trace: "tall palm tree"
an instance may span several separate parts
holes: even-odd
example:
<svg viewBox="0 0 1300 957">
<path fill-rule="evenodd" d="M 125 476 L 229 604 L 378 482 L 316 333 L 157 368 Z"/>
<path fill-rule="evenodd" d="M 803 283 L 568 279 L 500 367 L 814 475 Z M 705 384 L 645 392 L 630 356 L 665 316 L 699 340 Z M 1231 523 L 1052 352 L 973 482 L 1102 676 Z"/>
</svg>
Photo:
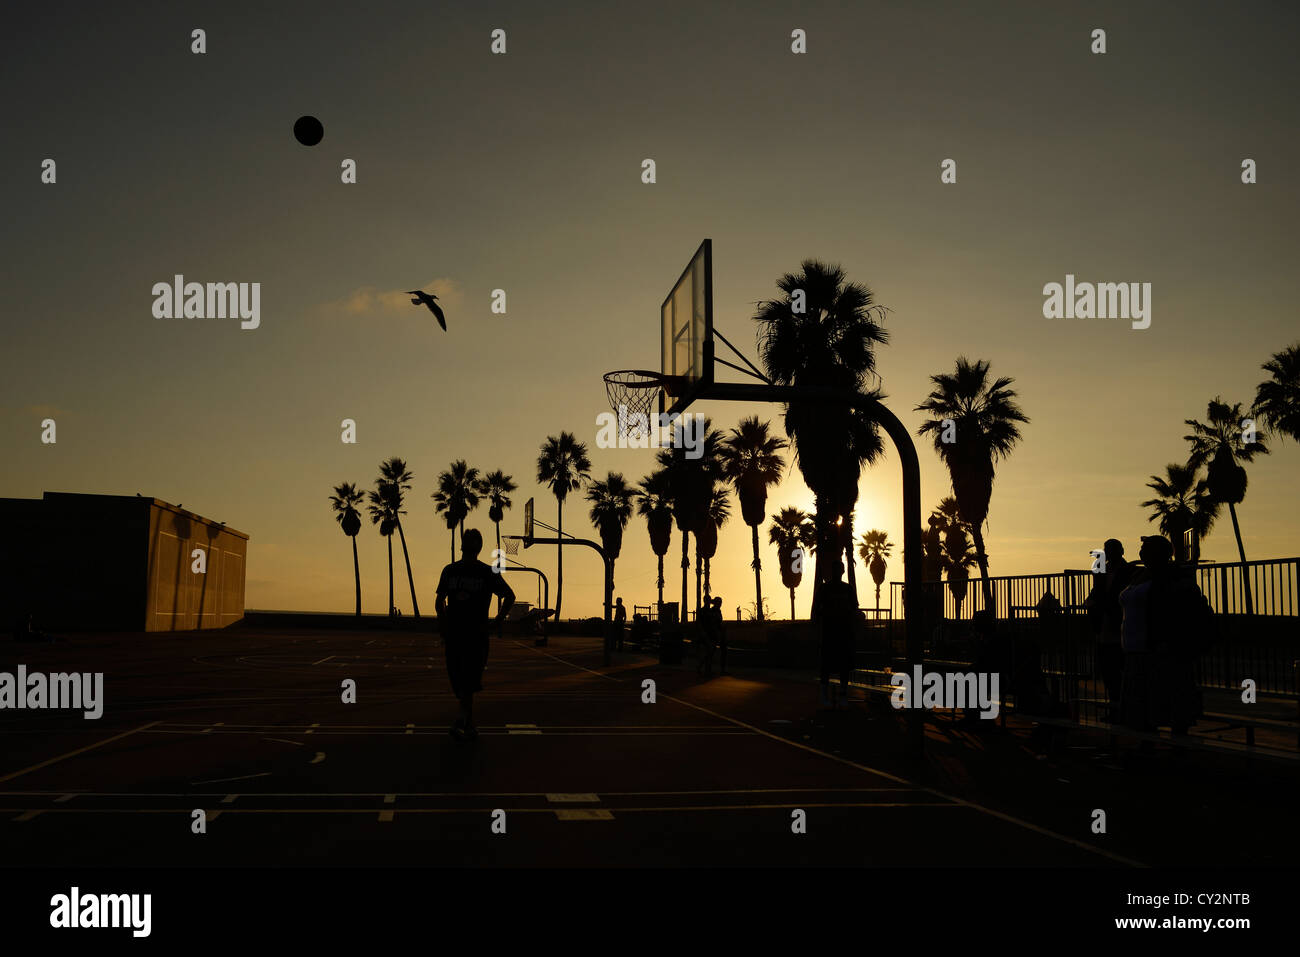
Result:
<svg viewBox="0 0 1300 957">
<path fill-rule="evenodd" d="M 1300 342 L 1274 354 L 1262 367 L 1272 378 L 1259 384 L 1254 405 L 1254 412 L 1268 429 L 1280 436 L 1300 441 Z"/>
<path fill-rule="evenodd" d="M 1184 547 L 1184 532 L 1193 530 L 1193 550 L 1189 559 L 1194 562 L 1199 560 L 1200 542 L 1209 532 L 1218 515 L 1220 504 L 1209 495 L 1206 479 L 1198 479 L 1198 468 L 1171 463 L 1166 466 L 1164 478 L 1153 474 L 1146 486 L 1155 492 L 1156 496 L 1140 503 L 1141 507 L 1153 508 L 1149 521 L 1158 521 L 1159 531 L 1173 543 L 1177 560 L 1186 561 L 1189 557 Z"/>
<path fill-rule="evenodd" d="M 707 518 L 697 535 L 697 571 L 702 559 L 704 582 L 704 595 L 707 602 L 711 597 L 711 583 L 710 578 L 711 560 L 716 553 L 718 542 L 718 532 L 731 515 L 727 489 L 723 487 L 714 488 L 709 507 Z"/>
<path fill-rule="evenodd" d="M 405 513 L 403 506 L 406 492 L 410 490 L 413 476 L 402 459 L 394 457 L 381 463 L 378 484 L 380 492 L 388 497 L 392 506 L 393 520 L 401 541 L 411 595 L 414 616 L 418 619 L 420 615 L 409 555 L 400 516 Z"/>
<path fill-rule="evenodd" d="M 769 527 L 769 542 L 777 547 L 779 564 L 783 585 L 789 589 L 791 606 L 791 620 L 795 620 L 795 590 L 802 580 L 802 560 L 797 568 L 794 561 L 796 552 L 815 552 L 817 545 L 817 535 L 815 525 L 806 512 L 794 507 L 784 507 L 773 519 Z"/>
<path fill-rule="evenodd" d="M 361 527 L 361 518 L 356 507 L 364 501 L 365 494 L 357 489 L 354 483 L 343 483 L 334 487 L 334 494 L 329 498 L 336 518 L 345 534 L 351 538 L 354 561 L 355 593 L 355 615 L 361 616 L 361 591 L 356 538 Z"/>
<path fill-rule="evenodd" d="M 537 481 L 549 487 L 557 499 L 558 521 L 558 539 L 563 540 L 563 506 L 569 492 L 578 490 L 589 476 L 591 466 L 586 445 L 578 441 L 572 433 L 562 431 L 559 436 L 549 436 L 541 447 L 537 463 Z M 563 545 L 557 542 L 557 588 L 555 620 L 559 622 L 562 600 L 563 576 Z"/>
<path fill-rule="evenodd" d="M 988 361 L 969 362 L 964 356 L 957 358 L 955 372 L 930 376 L 935 388 L 915 410 L 930 413 L 931 419 L 920 426 L 918 435 L 932 435 L 935 450 L 947 467 L 962 520 L 969 526 L 982 579 L 985 608 L 993 608 L 992 584 L 989 579 L 988 558 L 982 531 L 988 512 L 997 461 L 1009 455 L 1022 436 L 1016 423 L 1028 424 L 1029 420 L 1014 401 L 1018 394 L 1009 387 L 1014 379 L 1002 377 L 990 382 Z M 944 442 L 949 429 L 944 426 L 949 419 L 955 424 L 955 441 Z"/>
<path fill-rule="evenodd" d="M 393 615 L 395 609 L 392 544 L 392 534 L 396 527 L 396 517 L 392 510 L 391 497 L 379 489 L 373 489 L 368 492 L 368 502 L 367 509 L 373 524 L 378 525 L 381 536 L 387 540 L 388 548 L 389 592 L 389 616 Z"/>
<path fill-rule="evenodd" d="M 766 520 L 765 508 L 768 489 L 780 481 L 785 463 L 779 452 L 789 446 L 787 441 L 769 434 L 770 424 L 752 416 L 742 420 L 723 441 L 720 450 L 724 477 L 734 485 L 741 504 L 742 519 L 751 529 L 753 555 L 751 566 L 754 572 L 756 595 L 756 620 L 763 620 L 758 528 Z"/>
<path fill-rule="evenodd" d="M 798 273 L 785 274 L 776 282 L 784 297 L 760 303 L 755 319 L 759 324 L 759 352 L 769 378 L 780 385 L 847 389 L 863 393 L 869 377 L 875 376 L 875 347 L 889 341 L 882 323 L 887 310 L 874 303 L 872 291 L 864 285 L 848 282 L 842 267 L 807 259 Z M 853 582 L 852 519 L 861 469 L 884 453 L 877 425 L 863 412 L 825 403 L 795 401 L 788 404 L 784 424 L 796 452 L 796 463 L 815 498 L 815 523 L 820 543 L 834 546 L 826 551 L 843 554 Z M 881 396 L 873 389 L 865 394 Z"/>
<path fill-rule="evenodd" d="M 686 424 L 681 419 L 674 427 L 673 447 L 660 450 L 657 457 L 658 465 L 667 473 L 668 495 L 676 524 L 682 535 L 682 562 L 681 621 L 686 621 L 689 562 L 689 539 L 691 534 L 698 535 L 706 520 L 714 489 L 721 478 L 720 447 L 722 436 L 707 417 L 693 420 L 695 450 L 692 457 L 687 452 L 684 431 Z M 697 613 L 700 570 L 697 566 Z"/>
<path fill-rule="evenodd" d="M 487 474 L 483 479 L 481 491 L 489 503 L 489 518 L 495 525 L 497 553 L 500 553 L 501 547 L 500 524 L 504 516 L 504 511 L 511 507 L 510 493 L 514 492 L 518 487 L 511 476 L 500 470 L 496 470 Z"/>
<path fill-rule="evenodd" d="M 660 468 L 642 479 L 637 502 L 637 513 L 646 518 L 651 547 L 658 560 L 657 586 L 658 592 L 658 608 L 663 605 L 664 572 L 663 561 L 669 547 L 673 520 L 672 507 L 669 491 L 668 475 L 665 469 Z"/>
<path fill-rule="evenodd" d="M 876 610 L 879 611 L 880 589 L 884 581 L 887 568 L 886 560 L 890 555 L 894 544 L 889 541 L 886 532 L 874 529 L 863 534 L 859 547 L 859 553 L 866 564 L 875 583 L 876 603 Z"/>
<path fill-rule="evenodd" d="M 1207 405 L 1207 421 L 1185 420 L 1192 432 L 1183 438 L 1192 444 L 1187 465 L 1196 468 L 1207 465 L 1207 490 L 1215 501 L 1228 504 L 1239 553 L 1247 614 L 1253 614 L 1253 603 L 1243 544 L 1235 505 L 1244 499 L 1248 481 L 1245 468 L 1238 462 L 1251 462 L 1258 455 L 1270 453 L 1261 434 L 1255 434 L 1248 442 L 1243 432 L 1241 403 L 1229 405 L 1217 397 Z"/>
<path fill-rule="evenodd" d="M 435 502 L 435 510 L 445 515 L 450 526 L 459 526 L 463 547 L 464 521 L 479 504 L 480 495 L 484 494 L 484 485 L 478 469 L 469 466 L 465 460 L 455 460 L 450 467 L 438 476 L 438 490 L 431 495 Z"/>
<path fill-rule="evenodd" d="M 597 530 L 608 561 L 609 587 L 611 595 L 614 584 L 614 565 L 621 552 L 622 536 L 632 513 L 636 489 L 628 484 L 621 473 L 609 472 L 605 480 L 591 482 L 585 497 L 592 503 L 590 518 Z"/>
</svg>

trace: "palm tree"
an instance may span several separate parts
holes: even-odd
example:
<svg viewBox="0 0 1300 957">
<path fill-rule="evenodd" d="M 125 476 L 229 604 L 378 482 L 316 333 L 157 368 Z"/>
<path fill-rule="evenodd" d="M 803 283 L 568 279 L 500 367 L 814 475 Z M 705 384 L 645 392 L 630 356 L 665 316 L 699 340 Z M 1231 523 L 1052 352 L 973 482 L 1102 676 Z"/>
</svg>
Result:
<svg viewBox="0 0 1300 957">
<path fill-rule="evenodd" d="M 1258 385 L 1254 407 L 1254 411 L 1267 428 L 1279 435 L 1300 441 L 1300 342 L 1273 355 L 1262 367 L 1272 378 Z"/>
<path fill-rule="evenodd" d="M 637 512 L 646 518 L 651 547 L 658 559 L 657 587 L 658 591 L 658 608 L 663 606 L 664 571 L 663 561 L 669 547 L 673 520 L 671 500 L 668 495 L 669 487 L 667 470 L 660 468 L 643 478 L 637 501 Z"/>
<path fill-rule="evenodd" d="M 361 525 L 361 519 L 356 506 L 364 501 L 365 494 L 357 489 L 354 483 L 344 483 L 334 487 L 334 493 L 330 499 L 336 518 L 345 534 L 351 538 L 354 561 L 355 591 L 355 615 L 361 616 L 361 589 L 359 575 L 359 565 L 356 541 Z"/>
<path fill-rule="evenodd" d="M 396 456 L 382 463 L 378 483 L 381 493 L 387 495 L 391 504 L 394 524 L 401 540 L 404 559 L 408 576 L 414 616 L 418 619 L 420 616 L 409 556 L 400 517 L 406 511 L 402 508 L 406 493 L 410 490 L 413 477 L 405 462 Z"/>
<path fill-rule="evenodd" d="M 769 378 L 779 385 L 835 388 L 863 392 L 868 378 L 875 375 L 875 346 L 889 341 L 882 323 L 886 310 L 873 302 L 873 293 L 864 285 L 847 282 L 843 268 L 808 259 L 797 273 L 787 274 L 776 282 L 784 297 L 758 304 L 759 352 Z M 852 514 L 856 503 L 858 482 L 863 465 L 873 463 L 884 451 L 877 426 L 864 412 L 826 403 L 794 401 L 787 405 L 784 426 L 794 445 L 798 467 L 815 497 L 815 523 L 820 543 L 835 544 L 830 553 L 843 553 L 853 583 Z M 881 396 L 874 389 L 866 394 Z"/>
<path fill-rule="evenodd" d="M 395 609 L 393 592 L 394 587 L 392 551 L 392 534 L 396 526 L 396 518 L 391 507 L 391 497 L 379 489 L 368 491 L 368 502 L 367 509 L 373 524 L 378 525 L 381 536 L 387 539 L 388 549 L 389 589 L 389 616 L 393 615 Z"/>
<path fill-rule="evenodd" d="M 982 360 L 971 362 L 959 356 L 954 373 L 930 376 L 935 388 L 915 410 L 930 413 L 931 419 L 920 426 L 918 435 L 932 435 L 935 450 L 948 468 L 961 519 L 969 526 L 982 579 L 985 608 L 993 608 L 992 586 L 989 579 L 988 558 L 982 532 L 988 513 L 997 460 L 1009 455 L 1022 436 L 1016 423 L 1028 424 L 1029 420 L 1014 401 L 1017 393 L 1009 387 L 1014 380 L 1005 376 L 989 382 L 989 362 Z M 950 436 L 945 423 L 950 420 L 955 424 L 955 436 Z M 953 437 L 955 441 L 945 442 L 944 437 Z"/>
<path fill-rule="evenodd" d="M 463 547 L 464 521 L 479 503 L 479 498 L 484 492 L 484 485 L 478 469 L 468 466 L 465 460 L 457 460 L 445 471 L 438 475 L 438 490 L 431 495 L 435 502 L 435 510 L 445 515 L 450 528 L 459 527 Z M 453 562 L 454 558 L 454 534 L 453 530 Z"/>
<path fill-rule="evenodd" d="M 943 560 L 944 570 L 947 575 L 949 588 L 955 600 L 956 611 L 955 618 L 960 621 L 960 610 L 968 589 L 969 569 L 977 563 L 977 556 L 971 546 L 971 540 L 964 524 L 953 524 L 945 531 L 943 547 Z"/>
<path fill-rule="evenodd" d="M 1199 561 L 1200 541 L 1208 534 L 1218 515 L 1220 504 L 1209 495 L 1206 480 L 1198 479 L 1196 467 L 1171 463 L 1166 466 L 1164 479 L 1154 474 L 1146 485 L 1157 494 L 1154 498 L 1141 502 L 1141 506 L 1154 509 L 1148 521 L 1158 521 L 1159 531 L 1173 543 L 1177 560 L 1186 561 L 1189 557 L 1183 548 L 1186 530 L 1193 530 L 1193 550 L 1190 556 L 1192 563 Z"/>
<path fill-rule="evenodd" d="M 769 527 L 769 542 L 777 546 L 779 565 L 783 584 L 790 590 L 791 620 L 795 620 L 795 588 L 801 583 L 803 560 L 796 567 L 795 554 L 801 551 L 805 554 L 817 548 L 817 537 L 815 525 L 805 511 L 792 507 L 785 507 L 774 517 Z"/>
<path fill-rule="evenodd" d="M 696 537 L 697 547 L 697 572 L 702 559 L 704 579 L 704 593 L 706 602 L 711 598 L 710 570 L 712 557 L 716 554 L 719 530 L 728 520 L 730 512 L 727 489 L 723 488 L 715 488 L 711 497 L 707 518 Z"/>
<path fill-rule="evenodd" d="M 785 463 L 779 452 L 789 446 L 787 441 L 769 434 L 770 422 L 760 422 L 756 415 L 742 420 L 723 442 L 720 451 L 724 476 L 735 488 L 740 500 L 743 522 L 751 528 L 753 556 L 751 564 L 754 574 L 756 593 L 755 607 L 757 620 L 763 620 L 763 607 L 761 589 L 761 565 L 758 529 L 765 519 L 765 508 L 768 489 L 780 481 Z"/>
<path fill-rule="evenodd" d="M 884 581 L 887 568 L 886 560 L 892 551 L 893 543 L 889 542 L 886 532 L 873 529 L 863 534 L 859 547 L 859 553 L 868 567 L 876 586 L 876 609 L 878 614 L 879 608 L 880 589 Z"/>
<path fill-rule="evenodd" d="M 628 484 L 621 473 L 609 472 L 605 480 L 592 482 L 587 491 L 586 497 L 592 504 L 589 515 L 593 524 L 597 529 L 608 563 L 609 580 L 607 584 L 611 595 L 614 584 L 614 564 L 620 554 L 623 534 L 632 513 L 636 489 Z"/>
<path fill-rule="evenodd" d="M 1183 438 L 1192 445 L 1187 465 L 1198 469 L 1208 463 L 1206 484 L 1209 494 L 1215 501 L 1228 504 L 1239 553 L 1247 615 L 1253 614 L 1253 603 L 1243 544 L 1235 505 L 1243 500 L 1247 487 L 1247 471 L 1238 462 L 1252 462 L 1256 455 L 1270 453 L 1262 436 L 1257 434 L 1251 435 L 1249 442 L 1242 428 L 1243 415 L 1240 402 L 1230 406 L 1217 397 L 1208 403 L 1206 424 L 1195 420 L 1184 420 L 1193 432 Z"/>
<path fill-rule="evenodd" d="M 481 491 L 489 503 L 489 518 L 494 523 L 496 534 L 496 548 L 499 555 L 501 548 L 500 523 L 504 516 L 504 511 L 511 507 L 512 502 L 509 496 L 518 487 L 511 477 L 499 469 L 486 475 L 482 482 Z"/>
<path fill-rule="evenodd" d="M 677 527 L 682 534 L 682 565 L 681 620 L 685 621 L 687 606 L 687 589 L 689 566 L 689 538 L 692 533 L 698 535 L 706 521 L 715 486 L 721 478 L 720 449 L 722 434 L 712 427 L 709 418 L 696 418 L 693 423 L 697 457 L 688 456 L 683 433 L 685 422 L 680 419 L 674 428 L 673 447 L 660 450 L 657 457 L 658 464 L 667 475 L 668 495 Z M 697 566 L 697 613 L 700 570 Z"/>
<path fill-rule="evenodd" d="M 559 622 L 562 599 L 563 575 L 563 505 L 569 492 L 578 490 L 589 475 L 591 466 L 586 445 L 578 441 L 573 434 L 562 431 L 558 437 L 551 435 L 541 447 L 537 463 L 537 480 L 549 487 L 557 499 L 558 514 L 557 555 L 557 588 L 555 620 Z"/>
</svg>

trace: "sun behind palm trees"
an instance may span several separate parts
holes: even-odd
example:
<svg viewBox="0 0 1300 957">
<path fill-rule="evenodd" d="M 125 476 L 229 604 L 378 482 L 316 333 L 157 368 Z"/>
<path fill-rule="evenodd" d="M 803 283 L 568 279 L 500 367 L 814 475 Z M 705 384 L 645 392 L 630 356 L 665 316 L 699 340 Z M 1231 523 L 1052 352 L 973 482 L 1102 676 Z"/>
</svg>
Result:
<svg viewBox="0 0 1300 957">
<path fill-rule="evenodd" d="M 751 528 L 753 556 L 751 566 L 754 572 L 756 595 L 755 611 L 757 620 L 763 619 L 758 528 L 766 518 L 765 508 L 768 489 L 780 481 L 785 463 L 779 452 L 789 446 L 785 439 L 769 435 L 770 423 L 760 421 L 756 415 L 742 420 L 723 441 L 720 450 L 724 477 L 733 484 L 740 500 L 743 522 Z"/>
<path fill-rule="evenodd" d="M 859 547 L 859 554 L 866 563 L 875 584 L 876 606 L 877 615 L 879 611 L 880 589 L 883 584 L 887 568 L 886 560 L 892 551 L 893 543 L 889 542 L 886 532 L 874 529 L 863 534 Z"/>
<path fill-rule="evenodd" d="M 357 507 L 365 499 L 365 494 L 357 489 L 354 483 L 343 483 L 335 487 L 334 492 L 330 499 L 336 518 L 345 534 L 351 538 L 354 561 L 355 591 L 355 615 L 361 616 L 361 593 L 356 538 L 361 526 L 361 520 Z"/>
<path fill-rule="evenodd" d="M 537 463 L 537 481 L 548 486 L 557 498 L 557 539 L 563 539 L 563 506 L 569 492 L 579 490 L 588 477 L 591 467 L 586 445 L 578 441 L 572 433 L 562 431 L 558 437 L 550 436 L 541 447 Z M 562 600 L 563 578 L 563 545 L 557 542 L 557 586 L 555 620 L 559 622 Z"/>
<path fill-rule="evenodd" d="M 1014 380 L 1005 376 L 989 382 L 989 362 L 982 360 L 971 362 L 963 356 L 957 359 L 955 373 L 930 376 L 935 388 L 915 410 L 930 413 L 931 419 L 919 426 L 918 435 L 932 435 L 935 450 L 947 467 L 962 520 L 969 526 L 982 578 L 984 608 L 993 609 L 993 595 L 982 528 L 987 518 L 997 461 L 1009 455 L 1022 436 L 1016 424 L 1030 422 L 1015 402 L 1016 392 L 1009 387 Z"/>
<path fill-rule="evenodd" d="M 873 293 L 864 285 L 848 282 L 842 268 L 807 259 L 799 272 L 785 275 L 776 283 L 784 298 L 761 303 L 755 319 L 759 324 L 759 351 L 768 376 L 776 385 L 821 387 L 864 392 L 868 379 L 875 376 L 875 347 L 889 341 L 882 323 L 887 310 L 873 301 Z M 785 431 L 794 443 L 797 464 L 816 501 L 815 523 L 820 544 L 833 544 L 832 552 L 843 554 L 853 582 L 852 515 L 856 504 L 858 482 L 863 464 L 872 464 L 884 451 L 877 424 L 863 411 L 823 403 L 797 401 L 787 404 Z M 881 396 L 874 389 L 866 394 Z"/>
<path fill-rule="evenodd" d="M 795 620 L 795 589 L 800 584 L 807 553 L 815 552 L 817 540 L 816 527 L 806 512 L 794 507 L 784 507 L 773 519 L 769 527 L 769 542 L 777 546 L 779 565 L 783 584 L 790 590 L 791 620 Z"/>
</svg>

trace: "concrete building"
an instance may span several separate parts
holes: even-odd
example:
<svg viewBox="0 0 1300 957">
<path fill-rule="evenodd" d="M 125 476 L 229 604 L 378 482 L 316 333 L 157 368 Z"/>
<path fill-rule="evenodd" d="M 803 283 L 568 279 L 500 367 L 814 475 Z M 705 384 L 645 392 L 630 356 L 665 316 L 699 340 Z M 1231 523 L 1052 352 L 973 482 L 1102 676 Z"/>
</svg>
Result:
<svg viewBox="0 0 1300 957">
<path fill-rule="evenodd" d="M 31 617 L 40 630 L 165 631 L 222 628 L 240 620 L 244 615 L 245 575 L 248 535 L 168 503 L 149 497 L 54 493 L 46 492 L 42 499 L 0 499 L 0 620 L 6 632 Z M 199 550 L 207 570 L 199 572 Z"/>
</svg>

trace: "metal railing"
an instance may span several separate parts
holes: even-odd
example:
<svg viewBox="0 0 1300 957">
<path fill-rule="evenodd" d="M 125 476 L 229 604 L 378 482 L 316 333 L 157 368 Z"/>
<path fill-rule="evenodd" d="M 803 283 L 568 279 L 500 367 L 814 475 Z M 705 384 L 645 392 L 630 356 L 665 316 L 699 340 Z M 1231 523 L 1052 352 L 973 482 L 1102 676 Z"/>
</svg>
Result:
<svg viewBox="0 0 1300 957">
<path fill-rule="evenodd" d="M 1196 581 L 1214 613 L 1215 636 L 1210 648 L 1195 661 L 1194 674 L 1208 712 L 1210 697 L 1226 708 L 1239 699 L 1244 679 L 1254 680 L 1258 693 L 1296 700 L 1300 678 L 1300 557 L 1237 563 L 1206 564 L 1195 568 Z M 1012 664 L 1036 658 L 1054 700 L 1069 718 L 1084 725 L 1111 719 L 1106 692 L 1098 672 L 1096 623 L 1088 617 L 1084 603 L 1095 581 L 1091 571 L 1067 570 L 1057 573 L 989 578 L 999 633 L 1007 640 Z M 930 617 L 925 656 L 933 662 L 969 665 L 979 652 L 971 635 L 970 616 L 984 606 L 983 579 L 971 579 L 960 604 L 946 582 L 924 582 L 925 607 Z M 899 658 L 902 640 L 895 621 L 878 621 L 870 629 L 890 657 Z M 1060 605 L 1060 614 L 1039 615 L 1039 604 L 1049 593 Z M 891 606 L 902 607 L 901 583 L 891 582 Z M 1249 582 L 1254 614 L 1246 614 L 1245 583 Z"/>
</svg>

